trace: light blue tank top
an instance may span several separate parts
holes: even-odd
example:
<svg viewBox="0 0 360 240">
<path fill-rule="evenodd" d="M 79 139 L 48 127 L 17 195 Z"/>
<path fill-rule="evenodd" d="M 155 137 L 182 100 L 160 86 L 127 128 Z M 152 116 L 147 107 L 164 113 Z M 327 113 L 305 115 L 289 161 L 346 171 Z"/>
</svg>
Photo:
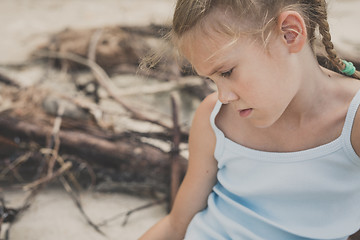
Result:
<svg viewBox="0 0 360 240">
<path fill-rule="evenodd" d="M 360 90 L 350 104 L 342 132 L 338 138 L 327 144 L 303 151 L 283 153 L 259 151 L 242 146 L 225 137 L 223 133 L 215 124 L 215 118 L 222 105 L 218 101 L 211 115 L 211 123 L 216 136 L 216 147 L 214 155 L 218 162 L 218 181 L 208 199 L 208 204 L 206 208 L 195 215 L 188 227 L 185 239 L 190 240 L 221 240 L 225 239 L 240 240 L 303 240 L 308 239 L 344 240 L 360 228 L 360 159 L 355 152 L 351 144 L 350 139 L 353 122 L 360 102 Z"/>
</svg>

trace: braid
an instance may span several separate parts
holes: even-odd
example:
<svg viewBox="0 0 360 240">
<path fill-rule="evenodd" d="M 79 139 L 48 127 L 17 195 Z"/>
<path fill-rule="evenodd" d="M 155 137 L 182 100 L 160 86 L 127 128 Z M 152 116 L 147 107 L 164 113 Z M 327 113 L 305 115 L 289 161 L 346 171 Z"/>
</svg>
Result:
<svg viewBox="0 0 360 240">
<path fill-rule="evenodd" d="M 330 29 L 329 24 L 327 18 L 327 8 L 325 0 L 313 0 L 315 1 L 310 1 L 312 6 L 310 6 L 312 9 L 310 18 L 313 18 L 313 21 L 318 24 L 319 28 L 319 33 L 321 34 L 322 38 L 322 42 L 326 51 L 328 60 L 329 60 L 332 65 L 341 72 L 345 69 L 345 65 L 341 59 L 338 56 L 334 48 L 334 45 L 331 40 Z M 360 73 L 358 72 L 351 76 L 360 79 Z"/>
</svg>

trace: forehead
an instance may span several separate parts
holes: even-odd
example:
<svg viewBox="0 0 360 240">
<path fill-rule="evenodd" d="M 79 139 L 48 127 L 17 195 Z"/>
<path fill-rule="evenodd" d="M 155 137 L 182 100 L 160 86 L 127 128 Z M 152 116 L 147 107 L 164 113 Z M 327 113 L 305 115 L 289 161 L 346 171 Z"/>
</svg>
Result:
<svg viewBox="0 0 360 240">
<path fill-rule="evenodd" d="M 192 64 L 196 71 L 200 74 L 200 70 L 197 65 L 200 63 L 211 65 L 216 64 L 224 60 L 229 54 L 233 52 L 234 48 L 240 46 L 242 42 L 248 44 L 255 41 L 254 33 L 247 29 L 248 24 L 241 22 L 239 18 L 234 17 L 232 12 L 222 8 L 214 9 L 205 17 L 192 28 L 186 32 L 179 38 L 177 39 L 176 43 L 181 54 Z"/>
<path fill-rule="evenodd" d="M 182 38 L 179 47 L 181 52 L 191 63 L 193 59 L 200 57 L 207 61 L 211 61 L 215 56 L 220 54 L 226 50 L 225 46 L 230 43 L 230 39 L 224 37 L 219 34 L 198 34 L 191 32 L 189 32 Z"/>
<path fill-rule="evenodd" d="M 232 38 L 223 34 L 219 34 L 215 32 L 210 32 L 207 34 L 196 34 L 196 32 L 190 32 L 185 34 L 180 42 L 179 49 L 182 54 L 192 65 L 199 75 L 205 75 L 209 74 L 210 69 L 215 68 L 227 61 L 235 55 L 233 54 L 238 54 L 242 51 L 242 47 L 246 41 L 246 39 L 240 38 Z"/>
</svg>

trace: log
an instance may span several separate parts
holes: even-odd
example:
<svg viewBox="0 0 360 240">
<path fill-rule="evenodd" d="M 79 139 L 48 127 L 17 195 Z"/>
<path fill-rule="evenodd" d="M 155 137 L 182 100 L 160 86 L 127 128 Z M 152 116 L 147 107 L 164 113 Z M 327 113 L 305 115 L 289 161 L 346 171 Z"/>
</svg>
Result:
<svg viewBox="0 0 360 240">
<path fill-rule="evenodd" d="M 158 192 L 163 193 L 167 193 L 170 176 L 170 171 L 171 163 L 169 154 L 154 146 L 142 142 L 138 139 L 134 138 L 126 138 L 121 140 L 111 141 L 110 138 L 96 136 L 76 130 L 67 130 L 59 130 L 59 137 L 61 144 L 59 154 L 73 154 L 87 160 L 86 161 L 90 164 L 100 165 L 114 172 L 112 181 L 116 181 L 120 182 L 121 190 L 137 192 L 137 187 L 139 191 L 148 192 L 145 194 L 150 194 Z M 0 134 L 4 138 L 12 139 L 17 138 L 22 142 L 31 140 L 37 142 L 40 146 L 45 146 L 46 139 L 51 136 L 52 130 L 52 126 L 45 126 L 20 119 L 7 115 L 0 115 Z M 187 161 L 180 156 L 181 167 L 186 170 Z M 128 183 L 133 189 L 124 189 L 124 183 Z"/>
<path fill-rule="evenodd" d="M 124 26 L 104 27 L 100 29 L 66 29 L 52 36 L 50 41 L 45 46 L 40 46 L 38 50 L 35 50 L 34 55 L 38 51 L 53 51 L 63 53 L 72 53 L 82 57 L 89 56 L 89 50 L 92 50 L 92 40 L 96 41 L 91 58 L 96 59 L 96 63 L 100 65 L 107 73 L 114 72 L 118 72 L 123 70 L 132 72 L 137 69 L 138 65 L 143 57 L 147 55 L 152 48 L 157 48 L 164 44 L 162 37 L 170 30 L 169 26 L 153 25 L 141 27 L 128 27 Z M 172 78 L 177 79 L 181 71 L 174 58 L 171 57 L 167 59 L 166 64 L 162 62 L 157 65 L 156 73 L 163 72 L 167 73 L 167 79 Z M 81 68 L 76 62 L 70 62 L 65 59 L 59 61 L 55 61 L 55 66 L 66 67 L 70 70 L 75 70 Z"/>
</svg>

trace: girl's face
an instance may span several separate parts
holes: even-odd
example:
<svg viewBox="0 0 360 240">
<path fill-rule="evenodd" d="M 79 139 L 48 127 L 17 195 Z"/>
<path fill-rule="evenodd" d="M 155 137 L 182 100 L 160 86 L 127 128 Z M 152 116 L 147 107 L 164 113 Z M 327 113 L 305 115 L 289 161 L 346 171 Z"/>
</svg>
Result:
<svg viewBox="0 0 360 240">
<path fill-rule="evenodd" d="M 218 98 L 224 104 L 231 105 L 236 117 L 248 121 L 256 127 L 268 127 L 275 123 L 282 115 L 286 110 L 298 91 L 300 86 L 300 80 L 295 76 L 299 76 L 296 71 L 294 56 L 290 54 L 281 36 L 273 37 L 267 48 L 255 41 L 249 37 L 242 37 L 232 44 L 228 38 L 218 33 L 213 33 L 208 35 L 196 36 L 192 33 L 188 33 L 182 40 L 180 49 L 185 57 L 189 60 L 198 74 L 209 78 L 213 80 L 217 86 L 218 90 Z"/>
</svg>

